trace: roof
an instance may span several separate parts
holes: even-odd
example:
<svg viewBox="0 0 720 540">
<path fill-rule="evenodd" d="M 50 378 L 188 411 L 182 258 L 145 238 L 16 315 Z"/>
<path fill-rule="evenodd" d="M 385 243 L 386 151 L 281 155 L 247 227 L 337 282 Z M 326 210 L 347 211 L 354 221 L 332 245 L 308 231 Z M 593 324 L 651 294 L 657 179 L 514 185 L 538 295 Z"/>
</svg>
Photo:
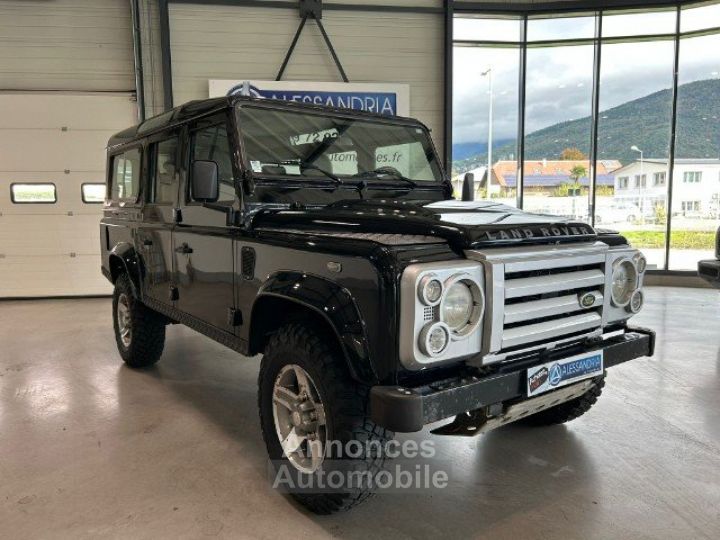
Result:
<svg viewBox="0 0 720 540">
<path fill-rule="evenodd" d="M 132 126 L 113 135 L 108 142 L 108 147 L 112 147 L 130 142 L 173 125 L 182 123 L 203 115 L 224 109 L 240 102 L 262 104 L 291 109 L 348 115 L 385 120 L 392 119 L 396 121 L 408 122 L 426 127 L 421 121 L 411 118 L 385 115 L 364 111 L 331 107 L 281 100 L 258 97 L 233 95 L 229 96 L 191 101 L 156 116 L 150 118 L 139 124 Z"/>
<path fill-rule="evenodd" d="M 568 175 L 530 175 L 524 177 L 524 187 L 553 187 L 569 181 Z M 598 174 L 596 180 L 596 185 L 601 185 L 614 186 L 614 176 L 610 174 Z M 517 183 L 517 175 L 513 174 L 504 176 L 505 185 L 508 187 L 516 187 Z M 581 177 L 578 182 L 582 186 L 589 186 L 590 180 L 586 177 Z"/>
<path fill-rule="evenodd" d="M 555 186 L 569 182 L 572 171 L 575 167 L 582 167 L 588 172 L 577 181 L 581 185 L 589 185 L 590 160 L 525 160 L 523 170 L 525 187 L 540 187 Z M 514 188 L 517 184 L 517 162 L 513 160 L 498 161 L 493 167 L 494 177 L 500 185 Z M 613 185 L 614 181 L 610 172 L 621 167 L 621 163 L 617 160 L 598 160 L 597 165 L 597 185 Z"/>
<path fill-rule="evenodd" d="M 701 165 L 720 166 L 720 159 L 700 158 L 677 158 L 673 161 L 675 165 Z M 659 165 L 666 167 L 668 163 L 668 159 L 662 158 L 648 158 L 643 160 L 644 164 L 655 165 Z M 640 164 L 640 160 L 636 160 L 614 171 L 614 174 L 622 173 Z"/>
<path fill-rule="evenodd" d="M 464 174 L 472 173 L 474 175 L 476 184 L 480 186 L 484 186 L 485 184 L 487 166 L 481 166 L 476 168 L 475 168 L 468 171 Z M 505 179 L 497 174 L 497 171 L 493 167 L 492 183 L 498 185 L 502 186 L 506 186 Z"/>
<path fill-rule="evenodd" d="M 544 160 L 525 160 L 523 166 L 523 171 L 525 178 L 532 176 L 549 176 L 558 175 L 569 176 L 575 167 L 582 167 L 589 171 L 590 169 L 590 160 Z M 505 176 L 509 174 L 516 174 L 517 164 L 515 160 L 507 160 L 505 161 L 498 161 L 493 167 L 499 175 Z M 597 175 L 603 175 L 621 167 L 623 165 L 617 160 L 599 160 L 597 163 Z"/>
<path fill-rule="evenodd" d="M 148 119 L 141 123 L 130 127 L 115 134 L 109 139 L 108 147 L 111 147 L 130 142 L 140 137 L 145 136 L 151 133 L 165 128 L 171 125 L 180 123 L 195 117 L 228 107 L 231 101 L 230 97 L 222 97 L 220 98 L 213 98 L 191 101 Z"/>
</svg>

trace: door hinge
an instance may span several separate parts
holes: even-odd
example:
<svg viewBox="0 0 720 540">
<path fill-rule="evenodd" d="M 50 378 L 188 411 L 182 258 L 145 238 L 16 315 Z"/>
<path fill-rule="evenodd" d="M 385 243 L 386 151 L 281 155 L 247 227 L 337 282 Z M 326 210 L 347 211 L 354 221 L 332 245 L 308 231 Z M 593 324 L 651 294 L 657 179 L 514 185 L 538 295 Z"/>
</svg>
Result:
<svg viewBox="0 0 720 540">
<path fill-rule="evenodd" d="M 234 327 L 239 326 L 243 324 L 242 314 L 241 310 L 236 309 L 232 308 L 228 308 L 227 317 L 227 321 L 229 326 L 233 326 Z"/>
<path fill-rule="evenodd" d="M 169 297 L 170 301 L 177 301 L 179 298 L 179 292 L 177 287 L 173 286 L 171 286 L 169 292 Z"/>
</svg>

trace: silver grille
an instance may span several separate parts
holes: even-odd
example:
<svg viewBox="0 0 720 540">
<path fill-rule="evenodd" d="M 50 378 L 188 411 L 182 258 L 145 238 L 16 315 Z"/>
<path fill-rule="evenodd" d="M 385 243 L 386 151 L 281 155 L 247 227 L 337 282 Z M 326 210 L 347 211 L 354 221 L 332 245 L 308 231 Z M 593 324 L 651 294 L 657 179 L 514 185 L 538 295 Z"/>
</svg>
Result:
<svg viewBox="0 0 720 540">
<path fill-rule="evenodd" d="M 467 252 L 468 257 L 485 262 L 488 287 L 492 316 L 486 319 L 486 363 L 502 360 L 514 354 L 586 337 L 587 335 L 600 332 L 602 325 L 602 315 L 605 293 L 606 244 L 596 243 L 571 246 L 549 246 L 501 249 L 483 252 Z M 583 295 L 593 295 L 594 303 L 586 308 L 579 302 Z"/>
</svg>

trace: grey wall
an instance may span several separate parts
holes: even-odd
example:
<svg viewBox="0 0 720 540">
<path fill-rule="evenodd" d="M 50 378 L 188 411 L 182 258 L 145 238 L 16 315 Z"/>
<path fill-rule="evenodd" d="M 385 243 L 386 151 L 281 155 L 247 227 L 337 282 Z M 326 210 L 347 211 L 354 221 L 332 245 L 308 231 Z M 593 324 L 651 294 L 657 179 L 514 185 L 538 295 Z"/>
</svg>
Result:
<svg viewBox="0 0 720 540">
<path fill-rule="evenodd" d="M 171 3 L 169 10 L 173 75 L 174 104 L 208 96 L 208 80 L 220 78 L 237 79 L 274 79 L 300 21 L 297 9 L 282 9 Z M 443 108 L 443 15 L 439 13 L 399 13 L 368 11 L 344 11 L 324 10 L 323 22 L 351 82 L 375 82 L 406 83 L 410 85 L 410 113 L 431 126 L 437 146 L 442 148 Z M 337 81 L 342 80 L 316 25 L 308 21 L 284 77 L 288 80 Z M 157 0 L 142 0 L 142 5 L 147 111 L 158 112 L 163 109 L 159 51 L 159 22 L 157 18 Z M 388 2 L 373 0 L 353 1 L 341 0 L 343 4 L 353 3 L 442 8 L 442 0 L 395 0 Z"/>
<path fill-rule="evenodd" d="M 135 91 L 130 10 L 128 0 L 60 0 L 44 1 L 23 0 L 5 1 L 0 2 L 0 90 L 57 90 L 80 91 Z"/>
</svg>

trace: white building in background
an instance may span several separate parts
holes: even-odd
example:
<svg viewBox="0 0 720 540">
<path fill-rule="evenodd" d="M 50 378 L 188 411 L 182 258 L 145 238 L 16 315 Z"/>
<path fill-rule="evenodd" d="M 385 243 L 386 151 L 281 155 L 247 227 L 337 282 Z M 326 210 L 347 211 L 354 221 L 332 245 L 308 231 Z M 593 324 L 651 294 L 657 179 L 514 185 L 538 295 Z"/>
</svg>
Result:
<svg viewBox="0 0 720 540">
<path fill-rule="evenodd" d="M 689 217 L 701 217 L 716 218 L 720 217 L 720 159 L 675 159 L 672 204 L 673 215 L 683 215 Z M 657 206 L 667 208 L 668 172 L 668 160 L 656 159 L 646 159 L 642 161 L 636 161 L 614 171 L 615 200 L 636 205 L 646 215 L 652 214 Z"/>
</svg>

